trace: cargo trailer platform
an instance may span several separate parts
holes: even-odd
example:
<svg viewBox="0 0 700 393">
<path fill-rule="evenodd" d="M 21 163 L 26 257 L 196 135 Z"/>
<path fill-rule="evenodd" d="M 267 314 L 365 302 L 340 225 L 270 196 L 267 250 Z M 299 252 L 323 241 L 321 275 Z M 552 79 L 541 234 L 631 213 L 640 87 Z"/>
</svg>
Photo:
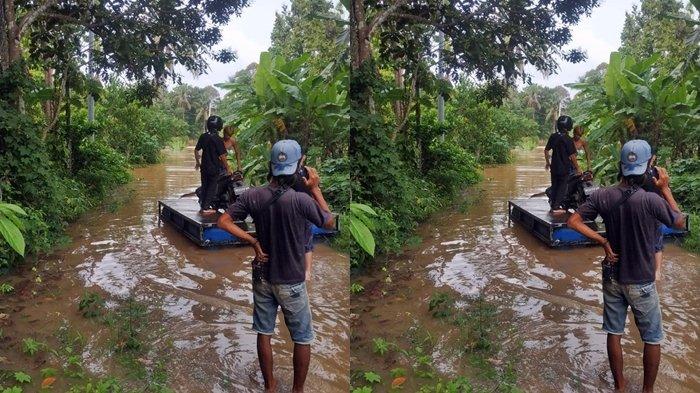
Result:
<svg viewBox="0 0 700 393">
<path fill-rule="evenodd" d="M 552 248 L 577 246 L 592 245 L 597 244 L 565 224 L 571 213 L 552 214 L 547 199 L 543 198 L 523 198 L 510 200 L 508 204 L 509 219 L 519 224 L 546 244 Z M 686 219 L 686 227 L 683 231 L 662 225 L 662 230 L 664 237 L 680 237 L 688 234 L 688 223 Z M 595 221 L 585 221 L 588 226 L 605 237 L 605 227 L 602 220 L 599 216 Z"/>
<path fill-rule="evenodd" d="M 216 225 L 220 213 L 205 216 L 199 213 L 200 207 L 196 198 L 173 198 L 158 201 L 158 209 L 159 219 L 170 224 L 200 247 L 207 247 L 237 245 L 248 245 L 245 241 L 237 238 Z M 336 222 L 336 230 L 329 230 L 312 226 L 312 232 L 315 237 L 331 236 L 337 234 L 337 219 Z M 235 222 L 248 233 L 255 236 L 255 226 L 250 217 L 245 220 Z"/>
</svg>

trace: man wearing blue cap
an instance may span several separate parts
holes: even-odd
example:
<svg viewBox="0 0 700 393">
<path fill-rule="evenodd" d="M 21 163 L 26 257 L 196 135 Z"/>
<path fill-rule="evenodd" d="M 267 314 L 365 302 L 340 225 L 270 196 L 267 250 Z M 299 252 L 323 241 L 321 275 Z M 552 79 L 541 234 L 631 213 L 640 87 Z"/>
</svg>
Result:
<svg viewBox="0 0 700 393">
<path fill-rule="evenodd" d="M 643 392 L 652 392 L 660 360 L 660 344 L 664 336 L 662 326 L 660 305 L 655 283 L 655 247 L 659 222 L 671 227 L 684 228 L 686 220 L 678 207 L 669 187 L 669 176 L 664 168 L 657 167 L 658 176 L 651 179 L 660 193 L 646 192 L 642 187 L 650 170 L 652 152 L 649 144 L 642 140 L 631 140 L 622 147 L 620 161 L 619 185 L 596 190 L 567 221 L 568 226 L 597 242 L 604 248 L 605 256 L 603 263 L 603 295 L 604 303 L 603 328 L 607 333 L 607 352 L 616 390 L 623 391 L 628 387 L 623 375 L 623 355 L 620 341 L 624 330 L 628 307 L 632 308 L 635 318 L 635 322 L 644 343 L 643 363 L 644 367 Z M 602 216 L 605 224 L 607 240 L 585 224 L 583 220 L 594 220 L 598 214 Z"/>
<path fill-rule="evenodd" d="M 293 391 L 302 393 L 310 361 L 310 344 L 314 337 L 311 314 L 305 281 L 305 257 L 307 238 L 307 222 L 330 229 L 334 228 L 334 219 L 319 187 L 320 179 L 315 169 L 307 166 L 308 178 L 297 177 L 302 156 L 300 144 L 292 140 L 279 140 L 272 148 L 270 160 L 270 181 L 267 186 L 252 188 L 239 197 L 218 220 L 218 226 L 252 245 L 256 254 L 253 263 L 253 288 L 254 300 L 253 329 L 258 333 L 257 340 L 258 357 L 265 384 L 266 391 L 275 392 L 277 384 L 273 376 L 273 359 L 270 339 L 274 331 L 278 308 L 282 308 L 286 325 L 294 343 L 293 363 L 294 367 Z M 248 215 L 252 215 L 256 228 L 257 240 L 235 224 L 234 220 L 244 220 Z M 293 186 L 296 181 L 302 181 L 309 193 L 294 191 Z"/>
</svg>

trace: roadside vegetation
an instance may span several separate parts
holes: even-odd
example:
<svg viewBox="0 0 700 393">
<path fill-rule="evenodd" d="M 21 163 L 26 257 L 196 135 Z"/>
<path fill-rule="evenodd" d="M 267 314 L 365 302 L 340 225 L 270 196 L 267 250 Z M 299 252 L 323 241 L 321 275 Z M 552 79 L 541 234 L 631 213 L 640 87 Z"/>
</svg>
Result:
<svg viewBox="0 0 700 393">
<path fill-rule="evenodd" d="M 624 141 L 634 138 L 645 138 L 657 151 L 659 165 L 669 168 L 672 182 L 671 187 L 683 210 L 691 214 L 691 232 L 684 242 L 685 248 L 700 253 L 700 232 L 698 228 L 700 209 L 700 91 L 700 21 L 698 17 L 698 5 L 693 6 L 677 0 L 644 0 L 627 17 L 622 35 L 622 44 L 618 51 L 611 53 L 609 62 L 600 65 L 583 76 L 578 83 L 570 85 L 577 93 L 569 107 L 574 118 L 588 130 L 587 136 L 593 153 L 593 168 L 597 180 L 606 185 L 616 182 L 618 151 Z"/>
<path fill-rule="evenodd" d="M 49 251 L 64 239 L 64 227 L 87 210 L 96 207 L 116 188 L 130 180 L 130 166 L 157 163 L 162 149 L 176 139 L 194 135 L 197 128 L 191 111 L 203 109 L 180 102 L 180 108 L 187 108 L 187 116 L 180 116 L 178 107 L 168 107 L 164 84 L 180 81 L 175 65 L 190 72 L 201 72 L 207 69 L 206 57 L 213 57 L 221 61 L 231 61 L 236 57 L 231 50 L 207 51 L 221 40 L 220 28 L 247 5 L 247 1 L 213 1 L 203 11 L 186 1 L 163 4 L 130 4 L 114 7 L 107 4 L 79 3 L 58 0 L 45 3 L 27 2 L 8 2 L 0 15 L 0 123 L 0 201 L 4 207 L 0 213 L 0 272 L 5 272 L 28 256 Z M 88 121 L 88 103 L 94 99 L 94 121 Z M 152 9 L 158 9 L 165 17 L 153 14 Z"/>
</svg>

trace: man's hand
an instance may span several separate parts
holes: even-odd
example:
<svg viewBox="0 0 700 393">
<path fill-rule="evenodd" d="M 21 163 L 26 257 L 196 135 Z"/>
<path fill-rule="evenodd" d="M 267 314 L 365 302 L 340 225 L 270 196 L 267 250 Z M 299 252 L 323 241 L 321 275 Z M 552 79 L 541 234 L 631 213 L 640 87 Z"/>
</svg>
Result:
<svg viewBox="0 0 700 393">
<path fill-rule="evenodd" d="M 603 246 L 606 258 L 610 263 L 614 263 L 618 261 L 618 256 L 612 249 L 608 240 L 604 240 L 606 241 L 601 245 Z"/>
<path fill-rule="evenodd" d="M 663 190 L 670 187 L 669 186 L 670 178 L 665 168 L 661 167 L 656 167 L 656 168 L 658 172 L 658 178 L 654 176 L 653 180 L 655 185 L 659 190 Z"/>
<path fill-rule="evenodd" d="M 319 187 L 320 182 L 320 178 L 315 168 L 311 167 L 306 167 L 308 174 L 308 178 L 302 178 L 305 186 L 309 191 L 311 191 Z"/>
<path fill-rule="evenodd" d="M 257 261 L 262 262 L 267 262 L 268 260 L 268 256 L 262 249 L 258 240 L 256 239 L 254 243 L 252 245 L 254 249 L 255 253 L 255 257 Z"/>
<path fill-rule="evenodd" d="M 195 168 L 193 169 L 198 170 L 200 169 L 200 164 L 198 161 L 195 165 Z"/>
</svg>

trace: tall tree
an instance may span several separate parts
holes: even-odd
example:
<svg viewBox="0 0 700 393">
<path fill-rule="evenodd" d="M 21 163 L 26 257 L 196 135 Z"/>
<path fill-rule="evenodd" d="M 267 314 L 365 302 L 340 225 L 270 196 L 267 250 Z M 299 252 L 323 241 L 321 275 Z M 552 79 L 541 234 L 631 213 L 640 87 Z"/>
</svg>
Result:
<svg viewBox="0 0 700 393">
<path fill-rule="evenodd" d="M 692 16 L 681 0 L 642 0 L 641 7 L 634 6 L 631 12 L 627 13 L 621 37 L 620 53 L 642 59 L 648 58 L 657 53 L 664 54 L 663 58 L 659 60 L 659 66 L 671 70 L 684 60 L 690 51 L 697 50 L 688 45 L 686 39 L 693 31 L 693 25 L 680 18 L 671 18 L 670 15 L 678 15 L 690 18 Z"/>
<path fill-rule="evenodd" d="M 30 61 L 42 62 L 53 59 L 54 63 L 67 63 L 72 60 L 80 66 L 88 53 L 92 56 L 94 72 L 106 79 L 110 74 L 118 74 L 133 80 L 161 83 L 167 78 L 179 79 L 172 64 L 179 64 L 194 72 L 205 72 L 207 65 L 207 57 L 211 56 L 221 61 L 231 61 L 235 54 L 229 49 L 214 51 L 213 47 L 221 41 L 220 26 L 225 25 L 232 15 L 239 14 L 249 0 L 175 0 L 166 2 L 151 0 L 138 1 L 130 0 L 86 1 L 54 0 L 30 1 L 0 0 L 0 73 L 19 67 L 21 72 L 23 67 L 20 63 L 26 54 Z M 83 40 L 89 31 L 95 35 L 95 44 L 89 48 Z M 15 87 L 10 93 L 16 95 L 18 91 Z"/>
<path fill-rule="evenodd" d="M 335 19 L 342 19 L 341 10 L 328 0 L 292 0 L 290 8 L 284 5 L 281 12 L 276 13 L 271 39 L 270 53 L 275 56 L 281 55 L 287 59 L 294 59 L 308 53 L 312 55 L 309 61 L 309 67 L 317 71 L 323 70 L 330 62 L 338 60 L 342 54 L 346 52 L 347 47 L 337 42 L 344 29 Z"/>
</svg>

